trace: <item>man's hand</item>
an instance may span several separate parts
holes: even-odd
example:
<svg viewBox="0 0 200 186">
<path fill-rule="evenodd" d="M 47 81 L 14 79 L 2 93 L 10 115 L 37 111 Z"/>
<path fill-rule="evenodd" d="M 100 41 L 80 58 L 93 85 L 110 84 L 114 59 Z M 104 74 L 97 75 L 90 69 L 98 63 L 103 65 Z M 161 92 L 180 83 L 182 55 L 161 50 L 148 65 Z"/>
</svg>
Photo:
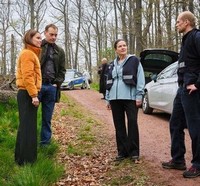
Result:
<svg viewBox="0 0 200 186">
<path fill-rule="evenodd" d="M 189 94 L 193 93 L 192 92 L 197 90 L 197 89 L 194 84 L 190 84 L 192 85 L 188 85 L 187 84 L 186 89 L 189 90 Z"/>
</svg>

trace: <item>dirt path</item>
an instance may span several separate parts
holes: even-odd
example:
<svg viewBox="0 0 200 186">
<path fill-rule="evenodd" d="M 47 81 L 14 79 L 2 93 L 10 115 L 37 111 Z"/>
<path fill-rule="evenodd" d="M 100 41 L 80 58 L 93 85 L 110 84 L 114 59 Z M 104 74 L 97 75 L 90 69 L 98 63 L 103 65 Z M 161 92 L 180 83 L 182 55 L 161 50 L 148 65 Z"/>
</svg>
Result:
<svg viewBox="0 0 200 186">
<path fill-rule="evenodd" d="M 156 182 L 156 177 L 161 177 L 164 181 L 166 186 L 195 186 L 200 185 L 200 177 L 193 179 L 184 179 L 182 176 L 182 171 L 172 170 L 166 170 L 162 169 L 161 164 L 162 160 L 163 161 L 169 160 L 170 156 L 170 139 L 168 125 L 169 115 L 161 113 L 156 113 L 152 115 L 146 115 L 142 113 L 141 108 L 139 111 L 139 126 L 140 134 L 141 156 L 144 160 L 149 162 L 154 169 L 150 170 L 151 175 L 154 177 L 154 181 Z M 73 98 L 83 106 L 91 112 L 100 120 L 105 124 L 105 128 L 107 128 L 108 137 L 113 140 L 113 143 L 115 143 L 115 136 L 112 118 L 111 112 L 105 108 L 105 100 L 101 100 L 101 94 L 95 91 L 91 90 L 74 90 L 72 91 L 65 91 L 64 93 Z M 186 150 L 187 148 L 186 159 L 187 167 L 191 166 L 190 161 L 191 154 L 190 141 L 187 131 L 186 132 Z"/>
</svg>

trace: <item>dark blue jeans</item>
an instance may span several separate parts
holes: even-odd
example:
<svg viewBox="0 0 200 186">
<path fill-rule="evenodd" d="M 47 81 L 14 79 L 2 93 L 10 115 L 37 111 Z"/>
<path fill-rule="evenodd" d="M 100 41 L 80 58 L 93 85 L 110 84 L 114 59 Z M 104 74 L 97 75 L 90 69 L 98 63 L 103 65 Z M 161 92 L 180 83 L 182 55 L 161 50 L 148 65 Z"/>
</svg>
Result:
<svg viewBox="0 0 200 186">
<path fill-rule="evenodd" d="M 174 162 L 179 163 L 185 162 L 185 158 L 184 156 L 186 151 L 185 146 L 185 135 L 184 130 L 187 126 L 189 133 L 190 137 L 192 141 L 192 158 L 191 162 L 196 168 L 200 168 L 200 91 L 195 91 L 190 94 L 188 90 L 184 87 L 179 87 L 177 94 L 174 100 L 174 105 L 172 113 L 170 120 L 170 124 L 171 144 L 171 155 Z"/>
<path fill-rule="evenodd" d="M 42 120 L 41 135 L 41 139 L 40 144 L 42 145 L 49 144 L 51 139 L 52 134 L 51 127 L 51 121 L 55 104 L 56 98 L 56 94 L 57 88 L 51 84 L 49 83 L 47 84 L 43 84 L 41 90 L 39 94 L 39 99 L 41 103 L 42 111 Z"/>
<path fill-rule="evenodd" d="M 118 154 L 120 156 L 138 156 L 139 158 L 139 133 L 137 120 L 138 114 L 138 109 L 134 100 L 111 100 L 110 102 L 112 111 L 113 119 L 115 127 L 116 133 L 116 138 Z M 127 126 L 126 124 L 126 120 L 125 118 L 127 115 Z"/>
</svg>

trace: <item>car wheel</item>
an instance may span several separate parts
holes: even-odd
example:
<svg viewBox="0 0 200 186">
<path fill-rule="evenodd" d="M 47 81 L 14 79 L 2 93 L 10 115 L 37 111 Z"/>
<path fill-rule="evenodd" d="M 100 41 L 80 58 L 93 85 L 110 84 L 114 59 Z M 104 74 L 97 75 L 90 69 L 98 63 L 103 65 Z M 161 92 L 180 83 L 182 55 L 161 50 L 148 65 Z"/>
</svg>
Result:
<svg viewBox="0 0 200 186">
<path fill-rule="evenodd" d="M 69 88 L 69 90 L 73 90 L 74 88 L 73 82 Z"/>
<path fill-rule="evenodd" d="M 86 83 L 84 81 L 81 88 L 82 89 L 86 89 L 87 87 Z"/>
<path fill-rule="evenodd" d="M 146 92 L 143 99 L 142 107 L 143 113 L 148 114 L 152 114 L 153 110 L 154 109 L 150 107 L 149 104 L 147 92 Z"/>
</svg>

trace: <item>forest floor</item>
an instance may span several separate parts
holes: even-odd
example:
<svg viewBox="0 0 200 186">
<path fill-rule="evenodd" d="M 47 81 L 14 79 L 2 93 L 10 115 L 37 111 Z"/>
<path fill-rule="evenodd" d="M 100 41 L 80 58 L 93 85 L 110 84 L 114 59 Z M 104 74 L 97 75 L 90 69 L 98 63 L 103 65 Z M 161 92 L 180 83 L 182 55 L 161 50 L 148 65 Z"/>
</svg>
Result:
<svg viewBox="0 0 200 186">
<path fill-rule="evenodd" d="M 71 90 L 61 92 L 74 101 L 74 104 L 79 106 L 83 115 L 94 119 L 97 124 L 94 127 L 95 140 L 99 142 L 93 148 L 93 153 L 85 156 L 71 156 L 65 152 L 67 147 L 68 149 L 71 143 L 76 144 L 77 137 L 76 139 L 78 128 L 82 122 L 66 115 L 65 117 L 60 115 L 61 111 L 69 109 L 69 105 L 62 101 L 56 105 L 52 124 L 54 137 L 61 146 L 61 150 L 58 156 L 58 161 L 65 165 L 65 173 L 61 179 L 54 185 L 59 186 L 63 185 L 72 186 L 104 186 L 102 185 L 131 186 L 135 185 L 140 186 L 195 186 L 200 185 L 200 177 L 192 179 L 185 179 L 182 175 L 183 171 L 173 170 L 168 170 L 161 168 L 161 162 L 170 160 L 170 147 L 169 122 L 169 115 L 161 112 L 155 112 L 151 115 L 146 115 L 139 109 L 138 121 L 140 134 L 140 146 L 141 160 L 138 165 L 126 160 L 120 166 L 112 162 L 116 155 L 116 150 L 115 131 L 112 119 L 111 111 L 107 110 L 106 107 L 105 100 L 100 99 L 102 96 L 97 91 L 91 90 Z M 191 142 L 186 129 L 186 161 L 188 169 L 191 165 L 191 148 L 190 146 Z"/>
</svg>

